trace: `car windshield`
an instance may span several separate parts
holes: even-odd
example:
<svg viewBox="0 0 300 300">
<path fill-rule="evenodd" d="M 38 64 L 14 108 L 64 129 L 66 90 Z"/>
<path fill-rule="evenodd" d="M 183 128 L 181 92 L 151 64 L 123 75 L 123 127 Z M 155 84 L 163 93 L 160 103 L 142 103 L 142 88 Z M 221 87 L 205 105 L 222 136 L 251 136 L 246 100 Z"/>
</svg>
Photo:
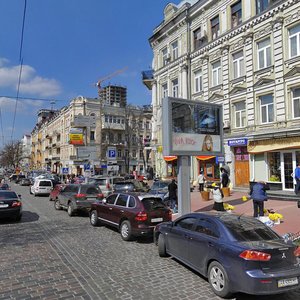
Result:
<svg viewBox="0 0 300 300">
<path fill-rule="evenodd" d="M 272 230 L 259 221 L 250 219 L 240 218 L 235 219 L 237 220 L 223 220 L 223 222 L 226 226 L 234 238 L 238 241 L 253 241 L 270 240 L 279 239 L 280 237 Z"/>
<path fill-rule="evenodd" d="M 146 211 L 149 211 L 162 208 L 166 208 L 165 204 L 162 202 L 161 198 L 152 198 L 148 197 L 150 198 L 144 198 L 142 201 L 143 204 Z"/>
<path fill-rule="evenodd" d="M 81 186 L 80 194 L 81 193 L 90 195 L 99 194 L 101 193 L 101 191 L 97 186 L 91 185 L 85 186 L 87 185 L 85 185 Z"/>
<path fill-rule="evenodd" d="M 157 182 L 154 182 L 151 188 L 151 190 L 165 189 L 169 188 L 168 187 L 169 182 L 159 181 L 155 181 Z"/>
<path fill-rule="evenodd" d="M 8 192 L 4 191 L 6 192 L 1 192 L 0 195 L 0 199 L 17 199 L 18 197 L 16 193 L 15 192 L 11 192 L 7 191 Z"/>
<path fill-rule="evenodd" d="M 133 183 L 119 182 L 120 183 L 116 183 L 114 186 L 115 191 L 116 190 L 123 191 L 127 190 L 125 191 L 132 191 L 136 188 L 135 187 Z"/>
</svg>

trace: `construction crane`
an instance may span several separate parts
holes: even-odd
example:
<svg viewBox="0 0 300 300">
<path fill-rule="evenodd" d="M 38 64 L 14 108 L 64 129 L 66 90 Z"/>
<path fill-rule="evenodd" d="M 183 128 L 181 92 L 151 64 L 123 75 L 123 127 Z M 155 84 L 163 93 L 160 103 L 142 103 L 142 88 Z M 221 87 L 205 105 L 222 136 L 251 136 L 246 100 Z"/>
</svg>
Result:
<svg viewBox="0 0 300 300">
<path fill-rule="evenodd" d="M 100 92 L 102 87 L 102 82 L 111 78 L 119 74 L 124 72 L 128 67 L 124 67 L 126 68 L 120 69 L 106 76 L 99 79 L 95 84 L 98 88 L 98 92 Z"/>
</svg>

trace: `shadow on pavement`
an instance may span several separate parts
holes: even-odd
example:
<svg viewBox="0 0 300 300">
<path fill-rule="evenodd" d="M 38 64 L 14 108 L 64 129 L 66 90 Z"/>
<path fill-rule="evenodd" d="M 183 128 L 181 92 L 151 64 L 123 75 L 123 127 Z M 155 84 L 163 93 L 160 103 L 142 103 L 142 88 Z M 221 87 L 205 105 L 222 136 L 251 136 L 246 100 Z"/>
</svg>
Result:
<svg viewBox="0 0 300 300">
<path fill-rule="evenodd" d="M 22 214 L 22 218 L 21 220 L 17 222 L 11 218 L 4 218 L 4 219 L 0 221 L 0 225 L 4 224 L 8 224 L 25 223 L 34 222 L 38 220 L 39 219 L 39 215 L 36 213 L 35 213 L 28 211 L 23 211 Z"/>
</svg>

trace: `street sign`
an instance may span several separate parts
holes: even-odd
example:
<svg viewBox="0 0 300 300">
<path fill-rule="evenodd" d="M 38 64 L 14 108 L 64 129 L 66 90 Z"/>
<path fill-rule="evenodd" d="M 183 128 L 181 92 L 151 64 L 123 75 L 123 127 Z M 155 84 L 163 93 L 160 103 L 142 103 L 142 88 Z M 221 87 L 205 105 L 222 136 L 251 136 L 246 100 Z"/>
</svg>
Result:
<svg viewBox="0 0 300 300">
<path fill-rule="evenodd" d="M 62 169 L 62 174 L 68 174 L 69 172 L 69 168 L 65 167 L 63 168 Z"/>
<path fill-rule="evenodd" d="M 86 164 L 84 164 L 84 171 L 89 171 L 91 168 L 90 164 L 88 163 Z"/>
<path fill-rule="evenodd" d="M 116 159 L 116 147 L 108 147 L 107 150 L 107 158 L 110 159 Z"/>
</svg>

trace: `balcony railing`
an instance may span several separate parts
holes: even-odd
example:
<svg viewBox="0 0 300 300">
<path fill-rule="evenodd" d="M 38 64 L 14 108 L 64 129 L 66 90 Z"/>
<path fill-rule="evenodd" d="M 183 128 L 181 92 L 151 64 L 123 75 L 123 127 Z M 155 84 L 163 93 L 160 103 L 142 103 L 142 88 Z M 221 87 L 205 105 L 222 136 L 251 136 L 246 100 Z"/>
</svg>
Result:
<svg viewBox="0 0 300 300">
<path fill-rule="evenodd" d="M 153 75 L 153 70 L 149 70 L 145 71 L 142 71 L 142 79 L 145 86 L 150 90 L 152 89 Z"/>
</svg>

